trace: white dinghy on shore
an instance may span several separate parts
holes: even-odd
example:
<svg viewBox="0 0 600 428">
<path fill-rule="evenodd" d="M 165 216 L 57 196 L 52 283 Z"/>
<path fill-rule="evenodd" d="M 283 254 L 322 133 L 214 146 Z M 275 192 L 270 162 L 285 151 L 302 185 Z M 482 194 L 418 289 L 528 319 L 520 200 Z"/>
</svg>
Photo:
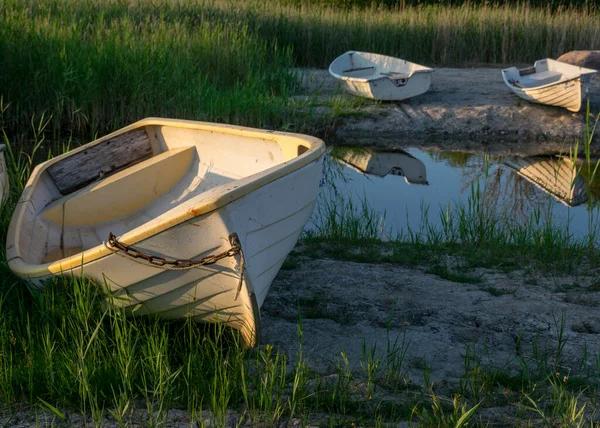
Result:
<svg viewBox="0 0 600 428">
<path fill-rule="evenodd" d="M 587 94 L 592 76 L 599 71 L 572 65 L 551 59 L 543 59 L 535 62 L 533 67 L 522 69 L 514 67 L 502 70 L 502 75 L 505 83 L 517 96 L 528 101 L 543 104 L 562 107 L 575 113 L 581 109 L 582 103 Z"/>
<path fill-rule="evenodd" d="M 31 176 L 13 215 L 7 238 L 7 261 L 12 271 L 37 286 L 57 275 L 87 276 L 116 295 L 114 303 L 124 306 L 128 313 L 138 315 L 150 314 L 166 318 L 189 318 L 205 322 L 220 322 L 239 330 L 246 345 L 254 346 L 260 339 L 260 308 L 273 280 L 311 215 L 319 191 L 325 147 L 321 140 L 308 136 L 216 124 L 171 119 L 149 118 L 38 165 Z"/>
<path fill-rule="evenodd" d="M 340 81 L 345 90 L 355 95 L 377 100 L 391 101 L 405 99 L 419 95 L 427 91 L 430 86 L 433 69 L 417 64 L 393 57 L 372 53 L 349 51 L 335 59 L 329 67 L 329 73 Z"/>
</svg>

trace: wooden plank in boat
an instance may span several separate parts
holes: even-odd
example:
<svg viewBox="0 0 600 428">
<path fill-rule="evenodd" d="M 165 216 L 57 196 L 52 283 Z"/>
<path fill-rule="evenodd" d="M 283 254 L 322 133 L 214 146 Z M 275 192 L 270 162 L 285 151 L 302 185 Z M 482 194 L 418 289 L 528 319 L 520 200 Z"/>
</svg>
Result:
<svg viewBox="0 0 600 428">
<path fill-rule="evenodd" d="M 135 130 L 116 136 L 66 158 L 48 168 L 49 173 L 62 195 L 66 195 L 82 188 L 94 181 L 108 176 L 151 157 L 152 153 L 152 147 L 146 131 L 142 130 Z"/>
<path fill-rule="evenodd" d="M 342 71 L 342 73 L 353 72 L 367 70 L 371 69 L 375 69 L 375 67 L 373 66 L 369 66 L 367 67 L 363 67 L 353 68 L 347 69 Z"/>
<path fill-rule="evenodd" d="M 534 65 L 533 67 L 529 67 L 524 69 L 519 70 L 519 75 L 521 76 L 525 76 L 529 75 L 534 74 L 536 73 L 536 69 Z"/>
<path fill-rule="evenodd" d="M 389 77 L 393 79 L 405 79 L 409 78 L 409 75 L 405 73 L 395 72 L 390 72 L 381 72 L 380 74 L 384 76 Z"/>
</svg>

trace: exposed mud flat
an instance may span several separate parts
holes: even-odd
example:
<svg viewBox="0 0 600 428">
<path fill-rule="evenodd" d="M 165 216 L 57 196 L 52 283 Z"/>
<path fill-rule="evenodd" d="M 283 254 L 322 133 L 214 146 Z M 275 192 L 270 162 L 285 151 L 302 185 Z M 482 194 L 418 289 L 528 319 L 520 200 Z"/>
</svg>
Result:
<svg viewBox="0 0 600 428">
<path fill-rule="evenodd" d="M 600 351 L 600 290 L 592 277 L 546 278 L 537 275 L 532 277 L 522 272 L 500 273 L 481 269 L 482 282 L 477 285 L 453 282 L 418 270 L 391 264 L 367 264 L 326 259 L 304 261 L 298 269 L 280 272 L 262 309 L 263 344 L 274 344 L 293 360 L 298 351 L 297 318 L 302 315 L 303 351 L 311 366 L 325 374 L 334 371 L 340 359 L 340 351 L 344 351 L 350 361 L 357 364 L 361 361 L 363 344 L 384 351 L 388 337 L 406 336 L 409 343 L 405 357 L 412 382 L 423 382 L 423 358 L 429 367 L 432 381 L 455 382 L 464 372 L 464 359 L 467 348 L 475 352 L 488 367 L 506 370 L 518 369 L 518 357 L 527 357 L 532 341 L 553 355 L 556 349 L 562 315 L 565 314 L 564 335 L 567 340 L 562 354 L 565 370 L 574 375 L 581 365 L 586 346 L 588 358 L 594 358 Z"/>
<path fill-rule="evenodd" d="M 576 114 L 562 108 L 533 104 L 520 99 L 507 88 L 502 79 L 500 68 L 486 68 L 465 69 L 441 68 L 435 70 L 429 91 L 419 96 L 398 102 L 375 102 L 367 101 L 341 120 L 336 130 L 336 139 L 343 145 L 374 145 L 397 148 L 410 147 L 420 147 L 437 150 L 454 150 L 506 154 L 529 155 L 545 153 L 569 152 L 569 148 L 577 139 L 581 140 L 585 127 L 585 107 Z M 341 92 L 337 80 L 330 76 L 326 70 L 302 69 L 300 73 L 307 96 L 316 97 L 317 103 L 326 106 L 338 97 L 348 98 L 353 96 Z M 592 112 L 600 111 L 600 78 L 593 82 L 590 96 Z M 600 154 L 600 143 L 597 138 L 593 149 Z"/>
</svg>

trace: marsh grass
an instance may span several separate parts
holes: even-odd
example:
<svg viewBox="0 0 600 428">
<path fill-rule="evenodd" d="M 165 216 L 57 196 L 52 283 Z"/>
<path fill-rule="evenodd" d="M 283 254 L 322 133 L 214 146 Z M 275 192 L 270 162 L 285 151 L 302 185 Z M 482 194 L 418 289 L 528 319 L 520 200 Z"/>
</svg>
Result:
<svg viewBox="0 0 600 428">
<path fill-rule="evenodd" d="M 29 293 L 17 279 L 2 283 L 0 306 L 0 399 L 9 413 L 27 407 L 54 415 L 57 420 L 66 419 L 66 411 L 75 411 L 90 417 L 91 424 L 100 425 L 109 414 L 121 425 L 141 422 L 132 416 L 134 411 L 144 410 L 143 425 L 160 426 L 168 421 L 168 411 L 174 407 L 187 409 L 189 415 L 197 415 L 199 425 L 205 424 L 204 409 L 211 412 L 210 426 L 229 426 L 232 409 L 238 423 L 278 425 L 295 417 L 305 420 L 313 413 L 330 415 L 332 421 L 377 426 L 409 420 L 439 426 L 453 426 L 473 420 L 480 408 L 519 402 L 527 416 L 535 412 L 537 420 L 563 421 L 588 420 L 590 416 L 582 412 L 598 387 L 598 367 L 589 364 L 595 357 L 586 355 L 579 368 L 564 371 L 568 363 L 563 357 L 564 344 L 570 339 L 565 331 L 566 315 L 556 316 L 556 340 L 551 347 L 536 338 L 521 338 L 514 358 L 520 359 L 519 371 L 510 375 L 500 369 L 486 367 L 473 348 L 469 348 L 464 360 L 464 374 L 456 391 L 441 391 L 429 380 L 424 387 L 416 385 L 406 369 L 406 355 L 412 343 L 407 333 L 389 328 L 387 345 L 364 342 L 362 357 L 352 362 L 342 350 L 334 374 L 324 376 L 312 370 L 303 354 L 303 322 L 298 318 L 299 352 L 291 358 L 268 344 L 255 350 L 243 350 L 236 335 L 217 324 L 204 326 L 188 321 L 172 322 L 142 317 L 129 318 L 119 309 L 104 303 L 106 298 L 94 284 L 78 278 L 58 281 L 44 289 Z M 428 379 L 428 369 L 425 365 L 423 372 Z M 2 273 L 10 277 L 4 265 Z"/>
<path fill-rule="evenodd" d="M 29 135 L 31 117 L 53 117 L 49 141 L 54 154 L 61 152 L 63 142 L 72 139 L 77 144 L 105 134 L 147 116 L 163 116 L 284 129 L 307 130 L 327 135 L 335 124 L 335 117 L 353 114 L 353 109 L 335 100 L 328 115 L 306 113 L 308 104 L 289 97 L 299 90 L 293 67 L 325 67 L 339 54 L 351 49 L 384 53 L 435 66 L 462 66 L 477 63 L 529 63 L 539 58 L 554 57 L 573 49 L 597 49 L 600 44 L 600 34 L 597 29 L 598 10 L 592 7 L 535 8 L 524 3 L 517 5 L 424 5 L 389 8 L 337 8 L 313 2 L 293 3 L 275 0 L 254 0 L 243 2 L 220 0 L 195 0 L 190 2 L 91 0 L 51 0 L 46 2 L 6 0 L 0 4 L 0 57 L 5 59 L 0 74 L 1 98 L 13 107 L 2 115 L 2 125 L 12 139 L 24 134 Z"/>
<path fill-rule="evenodd" d="M 147 116 L 165 116 L 272 127 L 302 129 L 324 119 L 302 116 L 303 106 L 288 99 L 298 89 L 292 66 L 322 66 L 348 48 L 380 51 L 435 65 L 532 60 L 581 46 L 598 47 L 598 33 L 586 9 L 570 8 L 558 12 L 527 7 L 410 7 L 391 10 L 290 6 L 274 1 L 251 2 L 199 1 L 189 3 L 54 0 L 43 2 L 7 0 L 0 3 L 0 56 L 5 60 L 0 71 L 0 120 L 12 187 L 8 200 L 0 206 L 0 242 L 5 242 L 10 216 L 34 165 L 77 144 Z M 144 317 L 127 317 L 98 286 L 83 278 L 58 279 L 41 290 L 30 290 L 7 269 L 4 245 L 0 247 L 0 400 L 9 415 L 20 409 L 50 413 L 60 424 L 70 411 L 81 413 L 91 425 L 100 425 L 108 414 L 120 425 L 164 426 L 171 408 L 182 407 L 202 426 L 204 409 L 211 412 L 210 426 L 226 426 L 230 409 L 238 410 L 238 423 L 275 425 L 323 411 L 333 413 L 329 421 L 379 426 L 413 418 L 420 423 L 444 426 L 466 425 L 480 407 L 476 401 L 491 394 L 486 370 L 473 354 L 465 364 L 463 391 L 444 397 L 434 391 L 426 363 L 423 369 L 424 388 L 418 387 L 407 374 L 405 360 L 411 338 L 389 334 L 386 346 L 365 343 L 362 360 L 351 362 L 342 350 L 335 377 L 326 379 L 312 370 L 303 353 L 302 318 L 298 319 L 299 353 L 290 358 L 269 345 L 253 350 L 243 349 L 236 334 L 220 325 L 198 325 L 189 320 L 167 321 Z M 418 265 L 437 259 L 448 272 L 465 264 L 444 262 L 446 254 L 455 252 L 470 265 L 512 263 L 517 259 L 559 269 L 574 269 L 575 260 L 585 260 L 595 267 L 595 247 L 564 241 L 565 236 L 535 220 L 513 230 L 479 207 L 478 190 L 473 189 L 473 204 L 444 214 L 448 220 L 441 232 L 432 226 L 388 243 L 380 243 L 385 219 L 366 205 L 354 206 L 342 200 L 321 206 L 322 221 L 316 233 L 305 238 L 306 243 L 334 242 L 337 256 L 370 261 L 398 261 Z M 571 372 L 567 382 L 554 379 L 547 373 L 560 367 L 561 350 L 549 355 L 540 343 L 520 337 L 522 359 L 519 376 L 493 376 L 494 382 L 507 386 L 539 420 L 579 422 L 587 393 L 598 387 L 600 356 L 591 367 L 585 357 L 586 376 L 579 383 Z M 347 106 L 340 102 L 331 106 L 335 116 L 347 113 Z M 132 420 L 134 410 L 144 410 L 144 421 Z"/>
<path fill-rule="evenodd" d="M 469 2 L 457 7 L 448 4 L 408 6 L 392 8 L 379 7 L 351 8 L 342 9 L 312 2 L 298 2 L 294 4 L 272 3 L 268 11 L 260 10 L 265 1 L 253 1 L 238 3 L 233 7 L 228 3 L 216 1 L 214 5 L 224 13 L 235 14 L 264 37 L 273 37 L 284 46 L 292 46 L 297 65 L 326 68 L 334 57 L 348 50 L 359 50 L 389 54 L 422 63 L 439 66 L 460 66 L 477 63 L 492 63 L 501 64 L 531 62 L 544 57 L 556 57 L 567 51 L 579 48 L 593 49 L 599 45 L 600 39 L 594 20 L 598 12 L 593 6 L 565 7 L 554 10 L 548 7 L 533 7 L 524 2 L 517 5 L 494 3 L 479 5 Z"/>
<path fill-rule="evenodd" d="M 3 24 L 0 28 L 0 55 L 5 59 L 0 81 L 4 102 L 13 106 L 3 116 L 3 126 L 12 137 L 23 132 L 32 115 L 52 115 L 52 136 L 55 141 L 72 135 L 85 139 L 105 134 L 146 116 L 162 116 L 243 124 L 279 126 L 289 93 L 295 88 L 296 80 L 291 70 L 291 49 L 253 35 L 247 25 L 234 18 L 216 19 L 211 7 L 196 3 L 186 6 L 164 3 L 142 2 L 138 4 L 122 2 L 77 1 L 25 2 L 10 0 L 2 3 Z"/>
<path fill-rule="evenodd" d="M 402 263 L 412 266 L 424 266 L 429 272 L 453 281 L 477 284 L 482 282 L 482 275 L 475 272 L 474 268 L 492 268 L 509 271 L 528 268 L 556 273 L 591 272 L 596 265 L 599 255 L 598 234 L 594 232 L 581 238 L 576 238 L 562 224 L 555 224 L 538 209 L 524 222 L 513 219 L 501 212 L 491 212 L 481 208 L 482 198 L 480 193 L 474 192 L 465 205 L 458 205 L 452 211 L 444 210 L 441 216 L 446 220 L 438 226 L 429 221 L 428 212 L 424 210 L 420 230 L 409 230 L 391 237 L 383 215 L 370 207 L 365 198 L 359 208 L 345 195 L 338 195 L 334 201 L 326 201 L 319 206 L 314 223 L 319 226 L 306 233 L 304 241 L 314 256 L 322 254 L 342 259 L 366 262 L 391 262 Z"/>
</svg>

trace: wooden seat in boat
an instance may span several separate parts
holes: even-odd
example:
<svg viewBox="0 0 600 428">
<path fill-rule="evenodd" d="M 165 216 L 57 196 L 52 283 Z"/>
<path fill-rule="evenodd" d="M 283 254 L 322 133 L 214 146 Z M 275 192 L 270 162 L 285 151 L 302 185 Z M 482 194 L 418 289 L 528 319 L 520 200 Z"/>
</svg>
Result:
<svg viewBox="0 0 600 428">
<path fill-rule="evenodd" d="M 130 214 L 165 194 L 179 182 L 188 171 L 196 152 L 195 146 L 171 149 L 159 154 L 100 180 L 92 183 L 49 204 L 41 214 L 48 220 L 64 227 L 76 227 L 89 226 Z"/>
<path fill-rule="evenodd" d="M 549 70 L 533 74 L 530 74 L 523 76 L 520 83 L 526 87 L 535 87 L 544 85 L 555 82 L 561 79 L 563 74 L 556 71 Z"/>
</svg>

